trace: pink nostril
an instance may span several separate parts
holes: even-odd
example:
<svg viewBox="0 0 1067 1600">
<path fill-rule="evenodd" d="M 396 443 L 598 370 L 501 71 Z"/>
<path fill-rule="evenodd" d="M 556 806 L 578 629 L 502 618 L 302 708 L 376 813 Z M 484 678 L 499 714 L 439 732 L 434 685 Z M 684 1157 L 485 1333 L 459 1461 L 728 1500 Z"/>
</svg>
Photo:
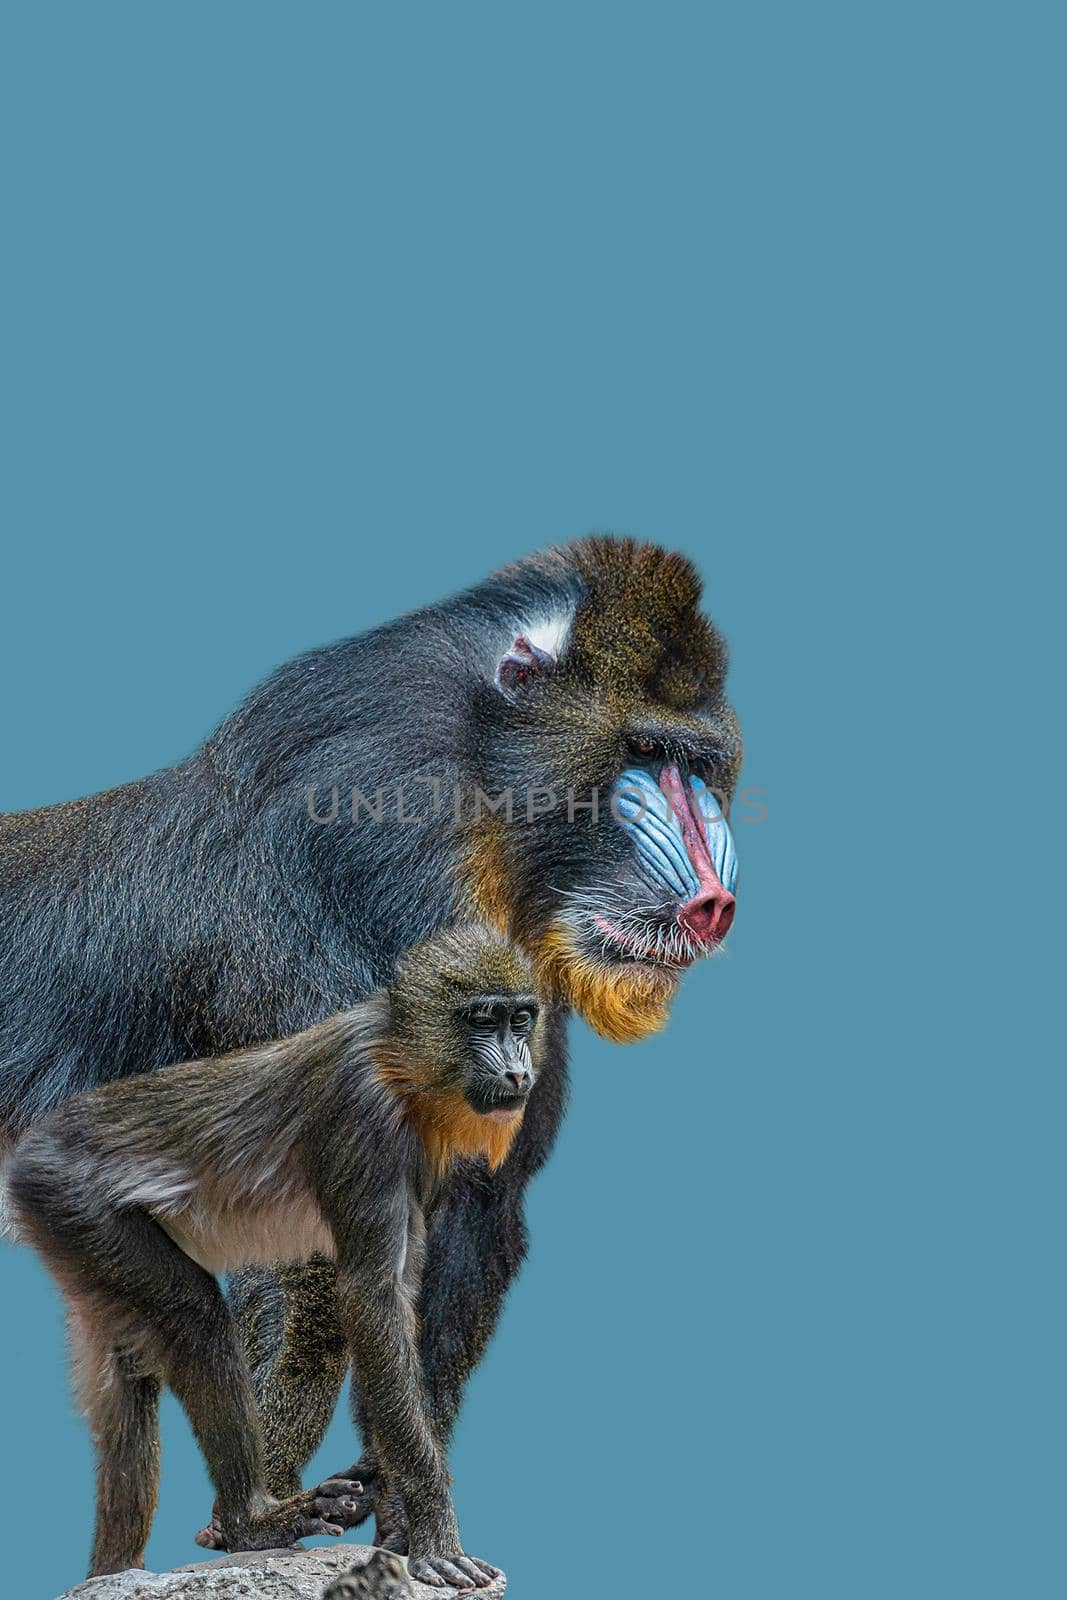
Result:
<svg viewBox="0 0 1067 1600">
<path fill-rule="evenodd" d="M 516 1091 L 520 1092 L 523 1090 L 525 1082 L 525 1073 L 518 1071 L 513 1071 L 506 1075 L 514 1086 Z"/>
<path fill-rule="evenodd" d="M 717 943 L 724 938 L 733 921 L 736 905 L 735 897 L 722 887 L 699 895 L 681 907 L 678 913 L 678 921 L 690 936 L 703 944 Z"/>
</svg>

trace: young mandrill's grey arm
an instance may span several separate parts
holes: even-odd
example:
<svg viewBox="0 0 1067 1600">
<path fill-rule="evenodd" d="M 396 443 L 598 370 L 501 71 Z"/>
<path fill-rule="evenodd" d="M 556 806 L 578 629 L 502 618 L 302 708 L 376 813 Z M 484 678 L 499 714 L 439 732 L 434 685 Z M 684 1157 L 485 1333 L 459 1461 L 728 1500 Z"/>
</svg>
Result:
<svg viewBox="0 0 1067 1600">
<path fill-rule="evenodd" d="M 415 1337 L 415 1312 L 405 1287 L 405 1260 L 412 1241 L 409 1229 L 409 1201 L 406 1188 L 385 1200 L 380 1194 L 375 1216 L 338 1215 L 335 1198 L 330 1219 L 337 1245 L 339 1315 L 349 1344 L 361 1418 L 370 1417 L 373 1451 L 385 1480 L 404 1505 L 409 1533 L 409 1568 L 413 1577 L 435 1586 L 450 1584 L 464 1589 L 488 1585 L 498 1570 L 467 1555 L 462 1548 L 443 1451 L 426 1404 L 420 1359 Z"/>
<path fill-rule="evenodd" d="M 418 1303 L 421 1377 L 427 1412 L 442 1449 L 447 1447 L 471 1373 L 480 1361 L 495 1330 L 507 1289 L 525 1254 L 526 1236 L 521 1190 L 503 1176 L 480 1170 L 460 1169 L 452 1177 L 430 1227 Z M 365 1450 L 358 1462 L 338 1475 L 363 1482 L 360 1508 L 377 1515 L 376 1544 L 406 1554 L 410 1545 L 404 1496 L 392 1491 L 373 1441 L 372 1407 L 356 1380 L 352 1393 Z"/>
<path fill-rule="evenodd" d="M 509 1286 L 525 1258 L 527 1243 L 524 1203 L 525 1187 L 547 1157 L 567 1099 L 565 1015 L 556 1011 L 549 1021 L 553 1031 L 551 1060 L 542 1072 L 511 1154 L 498 1171 L 462 1164 L 451 1175 L 430 1223 L 419 1301 L 420 1346 L 426 1402 L 441 1444 L 448 1445 L 469 1379 L 492 1339 Z M 405 1553 L 407 1546 L 404 1506 L 396 1494 L 388 1494 L 366 1428 L 362 1429 L 366 1448 L 359 1462 L 339 1475 L 361 1480 L 365 1487 L 361 1508 L 376 1500 L 377 1544 Z"/>
</svg>

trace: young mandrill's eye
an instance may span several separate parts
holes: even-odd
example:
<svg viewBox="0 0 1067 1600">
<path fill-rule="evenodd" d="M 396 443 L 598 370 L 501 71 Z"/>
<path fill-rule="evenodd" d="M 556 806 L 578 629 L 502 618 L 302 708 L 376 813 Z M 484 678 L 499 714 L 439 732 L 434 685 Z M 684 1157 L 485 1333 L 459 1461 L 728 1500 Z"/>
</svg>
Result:
<svg viewBox="0 0 1067 1600">
<path fill-rule="evenodd" d="M 534 1014 L 530 1008 L 521 1008 L 512 1014 L 511 1024 L 514 1031 L 525 1031 L 531 1026 L 534 1020 Z"/>
</svg>

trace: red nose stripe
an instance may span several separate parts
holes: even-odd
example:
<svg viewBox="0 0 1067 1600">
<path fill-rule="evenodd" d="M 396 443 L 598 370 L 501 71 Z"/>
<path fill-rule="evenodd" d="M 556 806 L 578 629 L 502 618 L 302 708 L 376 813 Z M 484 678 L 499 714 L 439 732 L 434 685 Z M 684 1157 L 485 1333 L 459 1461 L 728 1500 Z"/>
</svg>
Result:
<svg viewBox="0 0 1067 1600">
<path fill-rule="evenodd" d="M 695 798 L 685 785 L 676 765 L 666 764 L 661 771 L 659 785 L 669 800 L 680 825 L 686 851 L 696 873 L 702 892 L 724 889 L 708 850 L 702 819 L 696 806 Z"/>
<path fill-rule="evenodd" d="M 662 770 L 659 782 L 678 819 L 686 850 L 700 884 L 699 892 L 679 909 L 677 915 L 680 925 L 699 943 L 710 947 L 724 938 L 734 918 L 735 898 L 722 884 L 711 858 L 706 839 L 703 822 L 694 796 L 684 783 L 676 765 L 667 764 Z"/>
</svg>

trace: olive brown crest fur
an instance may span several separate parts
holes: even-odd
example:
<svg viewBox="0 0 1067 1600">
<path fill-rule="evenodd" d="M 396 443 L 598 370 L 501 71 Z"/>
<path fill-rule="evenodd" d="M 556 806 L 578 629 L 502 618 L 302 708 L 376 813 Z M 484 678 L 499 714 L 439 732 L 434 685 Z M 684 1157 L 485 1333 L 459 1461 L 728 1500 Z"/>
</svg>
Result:
<svg viewBox="0 0 1067 1600">
<path fill-rule="evenodd" d="M 682 935 L 665 948 L 662 933 L 677 935 L 677 905 L 661 892 L 651 894 L 610 804 L 612 786 L 622 771 L 635 762 L 658 769 L 668 762 L 708 778 L 725 807 L 733 793 L 742 757 L 738 726 L 724 695 L 726 646 L 699 609 L 700 584 L 692 565 L 683 556 L 626 540 L 590 539 L 558 554 L 559 565 L 577 580 L 578 596 L 548 630 L 553 648 L 532 659 L 513 695 L 479 698 L 484 780 L 490 792 L 520 795 L 525 808 L 511 816 L 482 811 L 472 819 L 464 871 L 476 909 L 522 942 L 537 962 L 541 983 L 579 1010 L 596 1030 L 617 1041 L 634 1040 L 663 1025 L 682 970 L 712 947 Z"/>
<path fill-rule="evenodd" d="M 729 805 L 740 761 L 739 730 L 724 693 L 725 647 L 699 609 L 700 583 L 686 558 L 634 540 L 595 537 L 518 561 L 457 596 L 283 665 L 187 760 L 119 790 L 0 820 L 0 1148 L 64 1098 L 98 1083 L 300 1032 L 388 983 L 402 952 L 439 929 L 477 914 L 523 944 L 550 994 L 544 1065 L 507 1159 L 491 1174 L 454 1171 L 431 1228 L 419 1312 L 428 1398 L 442 1439 L 450 1433 L 468 1376 L 482 1355 L 525 1247 L 524 1188 L 551 1151 L 565 1102 L 565 1008 L 575 1006 L 607 1037 L 633 1040 L 662 1023 L 681 974 L 694 959 L 717 949 L 729 906 L 703 864 L 699 895 L 689 900 L 654 872 L 607 800 L 625 771 L 640 768 L 672 805 L 667 822 L 694 858 L 691 791 L 698 775 Z M 231 1287 L 253 1372 L 272 1493 L 290 1495 L 328 1423 L 347 1365 L 346 1347 L 335 1320 L 334 1266 L 316 1258 L 307 1264 L 241 1273 Z M 374 1481 L 362 1470 L 365 1506 L 374 1505 Z"/>
<path fill-rule="evenodd" d="M 432 1583 L 483 1587 L 499 1574 L 461 1548 L 444 1457 L 428 1407 L 415 1335 L 427 1226 L 451 1166 L 458 1160 L 500 1166 L 519 1128 L 537 1077 L 545 1036 L 530 963 L 498 934 L 477 926 L 447 930 L 408 953 L 392 988 L 291 1038 L 103 1085 L 55 1108 L 21 1139 L 8 1165 L 8 1199 L 20 1236 L 36 1248 L 67 1296 L 82 1399 L 91 1421 L 99 1464 L 93 1574 L 142 1564 L 158 1479 L 157 1405 L 161 1384 L 169 1381 L 189 1416 L 215 1484 L 220 1542 L 230 1549 L 274 1546 L 313 1532 L 339 1533 L 358 1516 L 362 1483 L 344 1476 L 278 1502 L 269 1495 L 247 1362 L 214 1274 L 250 1261 L 299 1260 L 318 1252 L 336 1262 L 338 1315 L 358 1384 L 358 1403 L 375 1475 L 403 1510 L 413 1575 Z"/>
</svg>

